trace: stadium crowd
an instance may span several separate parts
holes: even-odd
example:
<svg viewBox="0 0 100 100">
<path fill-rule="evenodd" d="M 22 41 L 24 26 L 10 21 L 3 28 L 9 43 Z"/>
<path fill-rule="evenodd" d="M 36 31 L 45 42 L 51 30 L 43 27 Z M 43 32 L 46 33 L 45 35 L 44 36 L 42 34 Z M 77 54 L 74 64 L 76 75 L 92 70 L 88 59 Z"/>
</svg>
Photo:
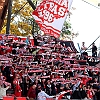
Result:
<svg viewBox="0 0 100 100">
<path fill-rule="evenodd" d="M 31 45 L 30 37 L 27 37 L 25 41 L 23 41 L 20 37 L 16 40 L 13 38 L 8 38 L 11 36 L 6 36 L 0 40 L 0 88 L 7 88 L 7 92 L 6 95 L 13 95 L 16 97 L 27 97 L 27 99 L 32 100 L 46 100 L 46 96 L 48 98 L 56 98 L 56 100 L 60 100 L 63 99 L 68 100 L 66 99 L 71 100 L 75 99 L 76 100 L 80 99 L 84 100 L 88 99 L 93 100 L 100 100 L 100 66 L 96 59 L 87 55 L 76 55 L 78 54 L 77 50 L 73 49 L 72 45 L 66 46 L 66 42 L 60 41 L 60 40 L 53 37 L 38 35 L 34 37 L 34 46 Z M 2 99 L 1 93 L 2 94 L 0 90 L 0 95 Z M 44 96 L 45 98 L 41 97 Z"/>
</svg>

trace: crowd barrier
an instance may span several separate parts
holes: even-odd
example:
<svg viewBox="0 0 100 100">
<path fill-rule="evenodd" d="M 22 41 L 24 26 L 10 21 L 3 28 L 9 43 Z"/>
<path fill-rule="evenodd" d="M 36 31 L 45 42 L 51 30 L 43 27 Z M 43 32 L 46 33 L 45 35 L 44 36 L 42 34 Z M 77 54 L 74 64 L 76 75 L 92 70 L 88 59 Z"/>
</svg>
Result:
<svg viewBox="0 0 100 100">
<path fill-rule="evenodd" d="M 5 96 L 5 97 L 3 97 L 3 100 L 27 100 L 26 97 L 16 97 L 15 99 L 14 96 Z M 46 100 L 56 100 L 54 98 L 47 98 Z M 1 100 L 2 100 L 2 99 Z"/>
<path fill-rule="evenodd" d="M 53 98 L 48 98 L 45 100 L 56 100 Z"/>
<path fill-rule="evenodd" d="M 14 96 L 7 96 L 3 97 L 3 100 L 27 100 L 26 97 L 18 97 L 14 98 Z"/>
</svg>

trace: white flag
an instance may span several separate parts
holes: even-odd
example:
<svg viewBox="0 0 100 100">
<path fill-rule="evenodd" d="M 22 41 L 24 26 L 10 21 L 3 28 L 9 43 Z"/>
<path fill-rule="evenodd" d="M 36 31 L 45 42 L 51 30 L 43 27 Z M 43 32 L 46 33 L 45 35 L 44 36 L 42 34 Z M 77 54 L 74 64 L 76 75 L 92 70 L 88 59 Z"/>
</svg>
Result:
<svg viewBox="0 0 100 100">
<path fill-rule="evenodd" d="M 73 0 L 42 0 L 44 1 L 40 3 L 40 5 L 35 9 L 37 10 L 34 10 L 32 14 L 35 19 L 35 20 L 38 24 L 41 30 L 46 34 L 53 36 L 57 38 L 60 36 L 60 33 L 62 29 L 62 27 L 64 23 L 64 20 L 65 22 L 67 16 Z"/>
</svg>

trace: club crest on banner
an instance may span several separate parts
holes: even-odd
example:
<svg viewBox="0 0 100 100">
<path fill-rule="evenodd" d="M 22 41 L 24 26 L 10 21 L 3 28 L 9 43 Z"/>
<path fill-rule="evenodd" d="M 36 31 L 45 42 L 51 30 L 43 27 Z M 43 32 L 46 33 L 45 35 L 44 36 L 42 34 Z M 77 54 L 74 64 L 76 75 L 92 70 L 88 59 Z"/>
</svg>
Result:
<svg viewBox="0 0 100 100">
<path fill-rule="evenodd" d="M 55 37 L 58 38 L 60 35 L 61 30 L 64 22 L 68 13 L 70 5 L 71 5 L 72 1 L 73 0 L 42 0 L 44 1 L 40 3 L 40 5 L 35 9 L 37 10 L 34 10 L 32 14 L 35 19 L 35 20 L 38 24 L 40 28 L 44 33 Z"/>
</svg>

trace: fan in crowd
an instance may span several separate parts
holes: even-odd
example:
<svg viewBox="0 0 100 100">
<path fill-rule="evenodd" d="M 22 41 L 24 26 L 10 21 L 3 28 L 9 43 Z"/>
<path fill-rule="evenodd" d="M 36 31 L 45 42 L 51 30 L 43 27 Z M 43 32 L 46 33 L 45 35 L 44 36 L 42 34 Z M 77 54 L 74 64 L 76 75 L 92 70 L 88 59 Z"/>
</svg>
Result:
<svg viewBox="0 0 100 100">
<path fill-rule="evenodd" d="M 66 46 L 66 44 L 61 42 L 59 39 L 55 39 L 54 37 L 37 35 L 35 39 L 36 43 L 35 42 L 35 46 L 31 46 L 31 43 L 30 38 L 27 38 L 26 41 L 22 41 L 20 37 L 19 42 L 14 40 L 8 42 L 7 40 L 3 40 L 3 44 L 1 40 L 0 49 L 0 81 L 1 79 L 0 85 L 2 88 L 6 88 L 10 83 L 10 87 L 9 90 L 13 90 L 15 92 L 11 94 L 7 92 L 7 95 L 14 95 L 17 97 L 26 97 L 30 100 L 46 100 L 46 98 L 56 98 L 56 95 L 61 95 L 62 92 L 65 91 L 65 95 L 60 96 L 61 99 L 79 99 L 86 100 L 84 99 L 96 100 L 100 100 L 100 94 L 99 96 L 100 90 L 100 71 L 99 64 L 94 66 L 89 66 L 88 62 L 90 58 L 84 59 L 81 57 L 80 60 L 82 59 L 82 64 L 84 60 L 85 61 L 87 62 L 83 65 L 78 62 L 77 56 L 77 52 L 73 50 L 71 46 Z M 83 42 L 83 48 L 82 46 L 83 54 L 86 49 L 86 48 Z M 61 100 L 57 96 L 57 100 Z M 1 96 L 3 94 L 1 93 L 0 93 Z M 80 55 L 84 56 L 84 54 Z"/>
</svg>

